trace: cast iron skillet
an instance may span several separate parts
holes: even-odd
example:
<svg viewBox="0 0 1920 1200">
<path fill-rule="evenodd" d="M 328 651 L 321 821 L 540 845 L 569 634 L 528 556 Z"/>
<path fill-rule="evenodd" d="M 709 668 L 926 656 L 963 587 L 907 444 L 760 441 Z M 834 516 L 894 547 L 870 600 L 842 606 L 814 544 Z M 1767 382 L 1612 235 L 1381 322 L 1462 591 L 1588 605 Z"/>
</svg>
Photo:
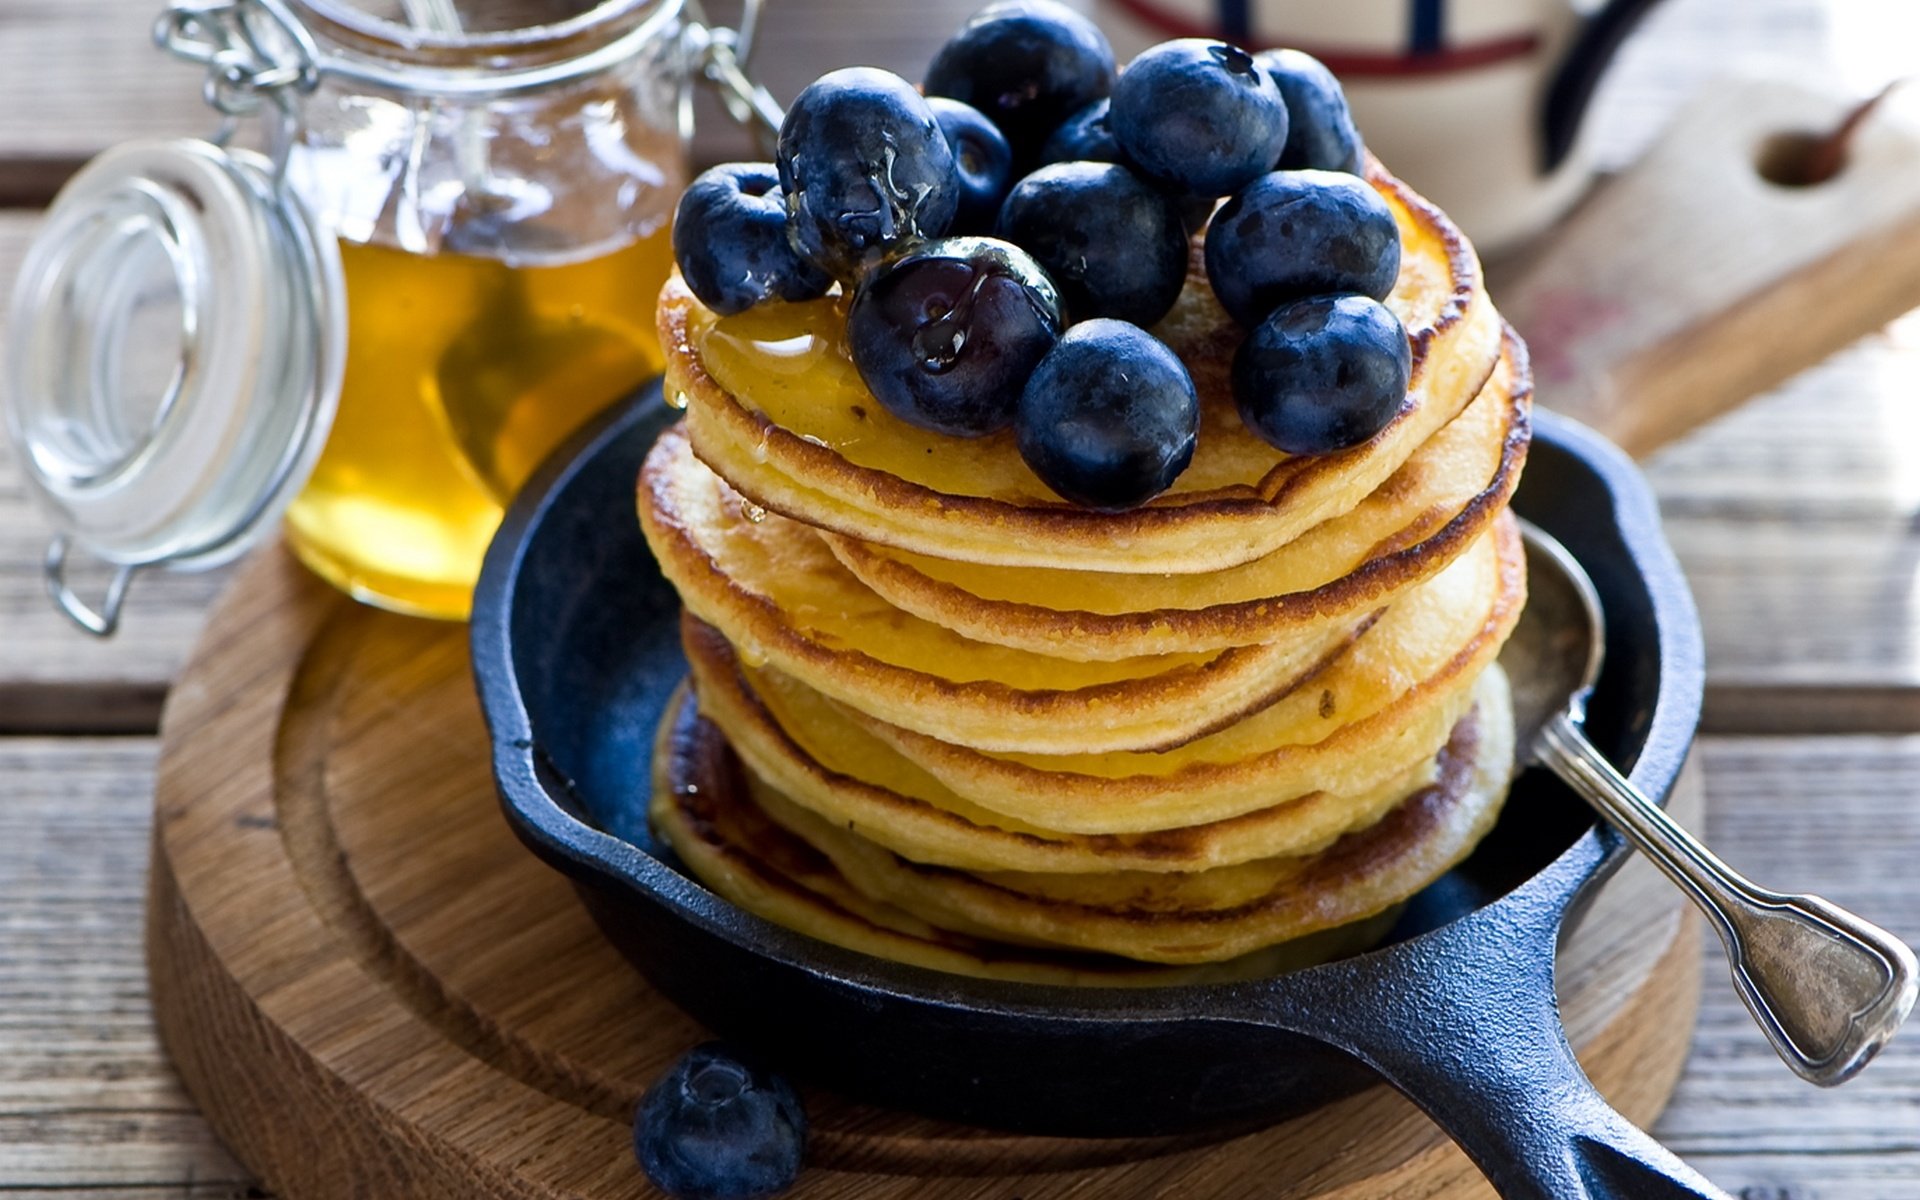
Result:
<svg viewBox="0 0 1920 1200">
<path fill-rule="evenodd" d="M 814 941 L 739 910 L 690 879 L 645 829 L 648 762 L 657 720 L 685 669 L 677 641 L 677 596 L 658 574 L 633 517 L 636 474 L 654 435 L 674 418 L 655 385 L 560 452 L 510 511 L 487 560 L 473 609 L 473 657 L 506 815 L 527 846 L 573 880 L 604 932 L 663 993 L 721 1035 L 759 1046 L 798 1075 L 872 1102 L 1003 1129 L 1075 1135 L 1141 1135 L 1244 1127 L 1308 1110 L 1385 1079 L 1416 1101 L 1466 1149 L 1507 1198 L 1692 1197 L 1723 1195 L 1605 1105 L 1581 1073 L 1560 1027 L 1553 987 L 1555 941 L 1627 851 L 1573 795 L 1540 770 L 1522 776 L 1495 832 L 1467 862 L 1419 896 L 1381 950 L 1255 983 L 1130 990 L 993 983 L 895 964 Z M 1679 773 L 1698 719 L 1703 655 L 1695 611 L 1642 478 L 1621 454 L 1593 433 L 1543 413 L 1515 507 L 1566 544 L 1591 572 L 1608 610 L 1608 667 L 1589 711 L 1592 738 L 1650 794 L 1664 799 Z"/>
</svg>

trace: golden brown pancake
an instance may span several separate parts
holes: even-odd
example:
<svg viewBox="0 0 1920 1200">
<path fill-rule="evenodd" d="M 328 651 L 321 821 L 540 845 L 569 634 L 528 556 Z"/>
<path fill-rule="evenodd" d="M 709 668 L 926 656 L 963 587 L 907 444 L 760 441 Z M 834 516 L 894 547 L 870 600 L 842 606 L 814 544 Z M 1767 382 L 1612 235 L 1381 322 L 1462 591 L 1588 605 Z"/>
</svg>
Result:
<svg viewBox="0 0 1920 1200">
<path fill-rule="evenodd" d="M 1307 857 L 1263 860 L 1189 875 L 1135 872 L 1104 875 L 977 874 L 916 864 L 831 824 L 764 787 L 753 793 L 767 815 L 826 855 L 857 890 L 943 927 L 1009 942 L 1097 951 L 1150 962 L 1187 963 L 1218 961 L 1372 916 L 1407 899 L 1470 852 L 1497 818 L 1512 768 L 1511 710 L 1497 666 L 1484 673 L 1479 690 L 1488 698 L 1486 711 L 1473 710 L 1457 726 L 1439 757 L 1438 778 L 1376 822 Z"/>
<path fill-rule="evenodd" d="M 640 503 L 641 524 L 657 560 L 691 612 L 722 630 L 749 661 L 763 660 L 834 698 L 879 713 L 902 727 L 984 748 L 1059 753 L 1178 745 L 1245 713 L 1265 707 L 1292 688 L 1345 642 L 1366 616 L 1309 630 L 1293 640 L 1196 653 L 1149 656 L 1110 662 L 1069 662 L 1019 649 L 983 644 L 899 610 L 868 588 L 840 563 L 814 531 L 789 519 L 756 511 L 691 454 L 678 428 L 664 432 L 643 467 Z"/>
<path fill-rule="evenodd" d="M 760 307 L 734 317 L 717 318 L 674 277 L 662 294 L 659 312 L 669 397 L 686 403 L 696 453 L 756 505 L 847 536 L 945 559 L 1009 566 L 1054 567 L 1069 561 L 1078 569 L 1155 574 L 1217 571 L 1264 556 L 1367 497 L 1479 393 L 1500 358 L 1502 330 L 1470 246 L 1445 216 L 1375 164 L 1370 178 L 1396 216 L 1402 235 L 1402 273 L 1388 301 L 1407 327 L 1415 351 L 1412 381 L 1403 411 L 1371 441 L 1338 454 L 1293 458 L 1281 455 L 1239 423 L 1226 372 L 1239 333 L 1214 300 L 1197 253 L 1182 300 L 1155 331 L 1188 363 L 1202 401 L 1202 426 L 1193 463 L 1165 496 L 1140 509 L 1111 514 L 1080 508 L 1054 498 L 1020 459 L 1010 433 L 961 440 L 919 430 L 891 416 L 868 395 L 845 350 L 842 300 Z"/>
<path fill-rule="evenodd" d="M 1190 874 L 1120 872 L 1109 875 L 978 874 L 912 863 L 805 810 L 749 772 L 746 782 L 752 806 L 826 858 L 860 898 L 921 919 L 930 928 L 1012 946 L 1054 947 L 1171 964 L 1218 962 L 1373 917 L 1404 901 L 1466 855 L 1492 825 L 1504 800 L 1513 758 L 1510 704 L 1497 666 L 1478 680 L 1475 693 L 1485 701 L 1457 725 L 1439 755 L 1436 778 L 1381 819 L 1311 856 L 1265 860 Z M 662 809 L 699 802 L 671 786 L 656 789 L 655 820 L 680 847 Z"/>
<path fill-rule="evenodd" d="M 1360 792 L 1434 751 L 1465 710 L 1473 680 L 1495 659 L 1525 601 L 1525 558 L 1516 524 L 1505 515 L 1465 556 L 1388 609 L 1351 647 L 1293 693 L 1219 731 L 1166 751 L 1085 755 L 994 754 L 910 731 L 848 706 L 858 723 L 963 798 L 993 812 L 1047 829 L 1092 833 L 1130 833 L 1203 824 L 1239 816 L 1316 790 L 1345 794 Z"/>
<path fill-rule="evenodd" d="M 1352 829 L 1371 823 L 1433 779 L 1431 754 L 1357 795 L 1312 792 L 1235 818 L 1197 826 L 1133 834 L 1075 834 L 1043 829 L 1007 818 L 966 801 L 866 731 L 824 696 L 777 672 L 743 667 L 720 632 L 690 616 L 683 621 L 683 634 L 701 709 L 752 771 L 792 801 L 834 824 L 916 862 L 979 871 L 1008 870 L 1044 873 L 1191 872 L 1265 858 L 1313 853 Z"/>
<path fill-rule="evenodd" d="M 1509 330 L 1502 364 L 1476 401 L 1424 444 L 1389 480 L 1353 508 L 1253 562 L 1204 575 L 1146 575 L 1066 569 L 990 566 L 931 558 L 828 532 L 825 540 L 841 562 L 880 596 L 909 612 L 979 641 L 1022 648 L 1070 660 L 1113 659 L 1178 651 L 1204 651 L 1298 636 L 1301 631 L 1377 609 L 1443 568 L 1501 512 L 1519 478 L 1530 433 L 1531 381 L 1523 344 Z"/>
<path fill-rule="evenodd" d="M 671 703 L 656 746 L 652 817 L 656 830 L 700 880 L 729 901 L 770 920 L 832 944 L 900 962 L 977 977 L 1074 986 L 1159 986 L 1265 977 L 1368 949 L 1391 927 L 1399 909 L 1224 962 L 1182 967 L 1154 965 L 1106 955 L 1017 946 L 944 929 L 855 891 L 826 857 L 772 821 L 748 796 L 739 769 L 719 732 L 698 716 L 690 699 Z"/>
</svg>

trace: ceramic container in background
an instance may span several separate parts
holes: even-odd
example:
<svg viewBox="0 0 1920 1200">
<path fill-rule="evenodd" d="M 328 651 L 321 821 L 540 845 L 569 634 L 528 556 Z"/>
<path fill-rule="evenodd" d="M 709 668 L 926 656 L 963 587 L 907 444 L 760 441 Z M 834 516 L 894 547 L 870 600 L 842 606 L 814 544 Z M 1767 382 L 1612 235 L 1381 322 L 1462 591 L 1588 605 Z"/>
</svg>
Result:
<svg viewBox="0 0 1920 1200">
<path fill-rule="evenodd" d="M 1391 169 L 1448 212 L 1487 254 L 1511 247 L 1542 230 L 1570 207 L 1593 177 L 1581 135 L 1582 118 L 1594 88 L 1622 40 L 1654 0 L 1100 0 L 1094 13 L 1110 33 L 1122 61 L 1146 46 L 1172 37 L 1219 36 L 1254 49 L 1288 45 L 1317 55 L 1342 79 L 1364 139 Z"/>
</svg>

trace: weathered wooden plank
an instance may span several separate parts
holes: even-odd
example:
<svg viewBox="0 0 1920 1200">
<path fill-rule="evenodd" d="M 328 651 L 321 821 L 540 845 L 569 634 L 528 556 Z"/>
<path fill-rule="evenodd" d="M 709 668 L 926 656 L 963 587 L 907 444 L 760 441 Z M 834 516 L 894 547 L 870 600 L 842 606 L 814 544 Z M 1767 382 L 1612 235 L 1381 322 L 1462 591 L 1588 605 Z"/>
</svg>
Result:
<svg viewBox="0 0 1920 1200">
<path fill-rule="evenodd" d="M 89 1186 L 75 1187 L 58 1186 L 36 1187 L 22 1194 L 52 1200 L 272 1200 L 271 1194 L 250 1183 L 193 1180 L 142 1186 L 110 1187 L 101 1188 Z"/>
<path fill-rule="evenodd" d="M 31 1188 L 22 1195 L 52 1200 L 272 1200 L 272 1194 L 250 1183 L 195 1180 L 186 1180 L 141 1186 L 109 1187 L 80 1186 L 72 1187 L 57 1185 Z M 0 1186 L 0 1193 L 8 1190 Z"/>
<path fill-rule="evenodd" d="M 162 6 L 155 0 L 63 0 L 52 4 L 20 0 L 0 0 L 0 109 L 0 205 L 41 204 L 71 171 L 105 146 L 133 137 L 199 134 L 211 129 L 210 113 L 200 101 L 195 71 L 154 51 L 149 31 Z"/>
<path fill-rule="evenodd" d="M 9 780 L 0 810 L 0 1188 L 54 1188 L 101 1195 L 166 1187 L 193 1197 L 231 1195 L 246 1188 L 248 1177 L 220 1148 L 173 1077 L 154 1035 L 146 994 L 141 932 L 155 744 L 148 739 L 0 741 L 0 777 Z"/>
<path fill-rule="evenodd" d="M 1920 363 L 1920 319 L 1917 312 L 1653 456 L 1646 466 L 1662 501 L 1668 534 L 1687 572 L 1703 614 L 1709 661 L 1708 727 L 1726 731 L 1880 732 L 1920 730 L 1920 628 L 1915 625 L 1912 580 L 1920 558 L 1920 459 L 1920 418 L 1906 393 Z"/>
<path fill-rule="evenodd" d="M 1920 505 L 1920 461 L 1912 452 L 1920 443 L 1920 412 L 1910 402 L 1912 374 L 1920 362 L 1920 312 L 1904 317 L 1687 438 L 1664 447 L 1646 461 L 1669 521 L 1859 523 L 1903 521 Z"/>
</svg>

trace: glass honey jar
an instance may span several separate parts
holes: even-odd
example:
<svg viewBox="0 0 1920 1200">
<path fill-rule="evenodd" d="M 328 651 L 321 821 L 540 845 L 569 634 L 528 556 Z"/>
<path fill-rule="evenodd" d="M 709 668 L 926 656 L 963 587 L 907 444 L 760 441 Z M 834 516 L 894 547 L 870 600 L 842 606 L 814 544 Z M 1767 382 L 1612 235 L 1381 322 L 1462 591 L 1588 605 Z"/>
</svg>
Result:
<svg viewBox="0 0 1920 1200">
<path fill-rule="evenodd" d="M 741 71 L 757 4 L 739 31 L 709 29 L 689 0 L 406 1 L 390 10 L 369 0 L 176 0 L 155 31 L 161 45 L 207 69 L 206 99 L 226 116 L 219 137 L 118 146 L 84 169 L 60 195 L 17 280 L 7 359 L 7 422 L 33 490 L 55 527 L 48 578 L 55 600 L 86 628 L 110 632 L 128 577 L 147 566 L 201 567 L 230 559 L 283 521 L 289 546 L 317 574 L 362 600 L 407 614 L 464 619 L 485 550 L 507 504 L 539 463 L 587 419 L 661 370 L 653 307 L 671 266 L 668 226 L 686 180 L 691 81 L 717 79 L 734 114 L 766 122 L 778 113 Z M 84 604 L 65 581 L 66 556 L 76 546 L 118 568 L 104 606 Z M 264 155 L 230 148 L 227 136 L 256 118 L 266 133 Z"/>
</svg>

